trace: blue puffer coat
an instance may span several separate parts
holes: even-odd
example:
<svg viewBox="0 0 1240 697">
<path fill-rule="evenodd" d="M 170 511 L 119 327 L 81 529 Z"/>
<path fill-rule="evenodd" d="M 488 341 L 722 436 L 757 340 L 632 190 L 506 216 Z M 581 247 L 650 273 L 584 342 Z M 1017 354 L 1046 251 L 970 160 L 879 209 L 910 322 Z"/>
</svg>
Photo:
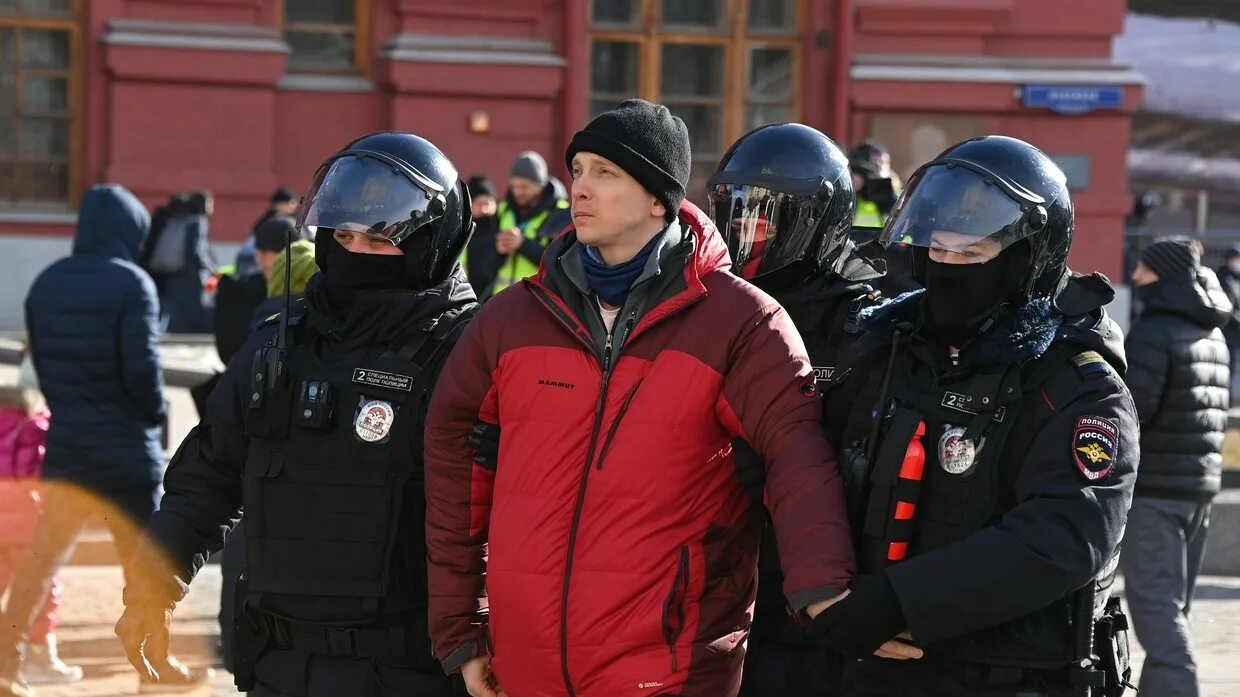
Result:
<svg viewBox="0 0 1240 697">
<path fill-rule="evenodd" d="M 71 255 L 52 264 L 37 277 L 26 300 L 25 311 L 34 365 L 52 413 L 43 477 L 66 480 L 104 492 L 141 490 L 159 483 L 164 465 L 159 435 L 166 416 L 163 381 L 158 352 L 158 303 L 155 287 L 149 276 L 133 263 L 148 232 L 151 219 L 143 206 L 129 191 L 117 185 L 99 185 L 85 193 Z"/>
</svg>

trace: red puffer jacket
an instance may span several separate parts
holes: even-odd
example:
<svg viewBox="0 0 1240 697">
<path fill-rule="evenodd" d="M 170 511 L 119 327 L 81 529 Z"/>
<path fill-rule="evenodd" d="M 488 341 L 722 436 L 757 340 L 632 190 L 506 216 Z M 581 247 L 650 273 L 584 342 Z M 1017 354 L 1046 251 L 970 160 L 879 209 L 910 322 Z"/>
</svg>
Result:
<svg viewBox="0 0 1240 697">
<path fill-rule="evenodd" d="M 784 311 L 769 297 L 730 274 L 726 247 L 706 215 L 687 202 L 655 252 L 661 273 L 648 272 L 635 284 L 610 336 L 604 330 L 579 268 L 576 235 L 570 230 L 549 247 L 540 274 L 491 299 L 458 344 L 437 384 L 427 424 L 426 474 L 431 636 L 438 656 L 450 671 L 490 646 L 493 668 L 510 697 L 653 697 L 660 695 L 725 697 L 736 694 L 756 585 L 756 559 L 762 521 L 737 482 L 730 441 L 743 436 L 768 463 L 766 498 L 777 532 L 791 606 L 798 610 L 844 591 L 854 566 L 839 476 L 819 424 L 819 404 L 802 342 Z M 491 469 L 475 464 L 467 438 L 478 421 L 501 426 L 498 466 Z"/>
</svg>

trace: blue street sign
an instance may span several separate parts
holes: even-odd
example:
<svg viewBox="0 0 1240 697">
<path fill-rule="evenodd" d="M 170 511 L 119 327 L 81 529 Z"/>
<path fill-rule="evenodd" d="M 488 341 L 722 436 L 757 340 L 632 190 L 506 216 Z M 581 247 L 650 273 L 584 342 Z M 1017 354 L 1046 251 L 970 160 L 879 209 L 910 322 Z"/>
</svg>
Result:
<svg viewBox="0 0 1240 697">
<path fill-rule="evenodd" d="M 1079 115 L 1102 109 L 1117 109 L 1122 106 L 1124 93 L 1122 86 L 1073 85 L 1024 85 L 1022 92 L 1024 106 L 1031 108 L 1046 108 L 1063 115 Z"/>
</svg>

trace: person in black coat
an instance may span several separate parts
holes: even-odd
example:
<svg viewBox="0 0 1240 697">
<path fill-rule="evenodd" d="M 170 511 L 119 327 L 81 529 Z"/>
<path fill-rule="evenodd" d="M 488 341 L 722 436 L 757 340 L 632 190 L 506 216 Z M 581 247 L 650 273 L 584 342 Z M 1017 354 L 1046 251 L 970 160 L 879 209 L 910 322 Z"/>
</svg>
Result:
<svg viewBox="0 0 1240 697">
<path fill-rule="evenodd" d="M 134 557 L 139 574 L 124 589 L 125 610 L 115 629 L 129 659 L 145 683 L 162 683 L 171 614 L 208 557 L 220 550 L 244 508 L 245 576 L 236 588 L 232 666 L 238 687 L 254 696 L 318 695 L 447 697 L 459 693 L 460 679 L 446 676 L 432 653 L 427 626 L 427 582 L 422 450 L 426 404 L 440 366 L 477 306 L 457 261 L 472 225 L 465 188 L 448 158 L 430 142 L 407 132 L 372 133 L 348 144 L 319 168 L 298 224 L 315 232 L 314 255 L 319 269 L 283 327 L 277 317 L 255 330 L 227 367 L 199 425 L 188 434 L 169 465 L 163 498 Z"/>
<path fill-rule="evenodd" d="M 1198 694 L 1196 667 L 1191 650 L 1188 620 L 1197 575 L 1202 564 L 1212 498 L 1220 491 L 1223 441 L 1228 419 L 1230 388 L 1229 351 L 1221 328 L 1232 321 L 1232 305 L 1211 271 L 1200 267 L 1196 243 L 1187 237 L 1158 240 L 1144 250 L 1132 278 L 1144 309 L 1125 342 L 1130 368 L 1125 379 L 1134 397 L 1141 424 L 1141 462 L 1121 560 L 1134 627 L 1147 656 L 1139 687 L 1143 694 L 1177 696 Z"/>
<path fill-rule="evenodd" d="M 954 145 L 914 173 L 882 235 L 879 244 L 908 243 L 913 249 L 913 277 L 925 288 L 912 303 L 890 303 L 859 311 L 861 334 L 891 333 L 891 346 L 843 398 L 850 410 L 838 441 L 857 547 L 858 571 L 848 595 L 811 621 L 807 634 L 846 657 L 842 692 L 850 697 L 1100 696 L 1102 682 L 1118 686 L 1126 672 L 1119 600 L 1110 594 L 1140 453 L 1136 410 L 1122 378 L 1126 367 L 1120 330 L 1103 310 L 1115 293 L 1104 277 L 1073 274 L 1066 264 L 1074 233 L 1073 210 L 1065 175 L 1044 152 L 1018 139 L 990 135 Z"/>
<path fill-rule="evenodd" d="M 504 258 L 497 252 L 495 239 L 498 232 L 498 220 L 497 216 L 498 200 L 496 189 L 488 177 L 481 175 L 475 175 L 467 180 L 467 188 L 470 196 L 475 228 L 468 245 L 464 263 L 467 277 L 479 301 L 484 301 L 489 298 Z"/>
<path fill-rule="evenodd" d="M 299 206 L 299 198 L 295 192 L 288 188 L 281 186 L 274 191 L 270 199 L 270 205 L 268 209 L 256 222 L 251 233 L 256 238 L 264 223 L 276 216 L 292 217 L 296 212 Z"/>
<path fill-rule="evenodd" d="M 213 300 L 208 293 L 208 282 L 215 272 L 217 266 L 209 245 L 209 220 L 214 210 L 214 197 L 209 191 L 200 190 L 189 193 L 185 198 L 185 208 L 169 218 L 161 233 L 161 246 L 168 245 L 168 250 L 176 250 L 179 258 L 172 262 L 166 273 L 158 273 L 156 262 L 162 257 L 157 250 L 152 261 L 152 272 L 158 284 L 162 314 L 166 333 L 210 333 L 212 329 Z"/>
<path fill-rule="evenodd" d="M 53 414 L 42 476 L 51 482 L 45 491 L 44 510 L 29 554 L 17 569 L 0 630 L 0 695 L 23 695 L 25 687 L 17 678 L 19 653 L 34 616 L 42 609 L 55 573 L 87 518 L 102 514 L 108 524 L 128 579 L 134 574 L 127 560 L 137 542 L 139 529 L 154 513 L 163 467 L 161 435 L 167 416 L 159 352 L 158 303 L 152 279 L 135 264 L 151 221 L 145 208 L 129 191 L 114 184 L 90 188 L 82 201 L 72 254 L 50 265 L 35 281 L 26 300 L 26 321 L 34 367 Z M 204 678 L 170 659 L 169 683 L 194 684 Z"/>
<path fill-rule="evenodd" d="M 243 276 L 224 276 L 220 278 L 216 295 L 214 324 L 217 353 L 225 366 L 246 341 L 253 327 L 253 316 L 257 307 L 268 298 L 268 282 L 273 264 L 289 242 L 300 238 L 295 219 L 286 215 L 275 215 L 266 219 L 258 228 L 255 235 L 255 261 L 260 272 Z"/>
<path fill-rule="evenodd" d="M 770 295 L 787 311 L 803 340 L 815 375 L 815 389 L 832 415 L 843 402 L 844 381 L 861 355 L 880 355 L 878 348 L 853 355 L 849 350 L 858 340 L 855 318 L 860 309 L 880 302 L 869 282 L 881 274 L 857 253 L 851 232 L 856 202 L 847 156 L 830 138 L 813 128 L 796 122 L 763 126 L 748 133 L 731 146 L 708 182 L 709 212 L 728 246 L 734 273 Z M 839 656 L 827 656 L 787 611 L 779 552 L 772 526 L 766 525 L 760 550 L 758 588 L 739 696 L 744 697 L 832 697 L 839 693 Z M 758 511 L 762 509 L 765 465 L 744 439 L 733 442 L 738 476 Z"/>
</svg>

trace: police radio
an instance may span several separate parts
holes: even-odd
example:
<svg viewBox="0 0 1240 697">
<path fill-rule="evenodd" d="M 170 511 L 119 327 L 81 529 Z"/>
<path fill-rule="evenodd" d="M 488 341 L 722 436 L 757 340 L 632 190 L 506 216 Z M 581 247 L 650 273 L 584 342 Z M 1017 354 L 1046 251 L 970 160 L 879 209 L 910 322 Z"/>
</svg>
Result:
<svg viewBox="0 0 1240 697">
<path fill-rule="evenodd" d="M 271 341 L 256 351 L 251 363 L 249 403 L 246 418 L 246 435 L 266 438 L 283 438 L 287 436 L 289 425 L 290 389 L 287 336 L 291 309 L 291 276 L 292 256 L 291 251 L 292 235 L 285 234 L 284 307 L 280 315 L 278 331 L 273 345 Z"/>
</svg>

